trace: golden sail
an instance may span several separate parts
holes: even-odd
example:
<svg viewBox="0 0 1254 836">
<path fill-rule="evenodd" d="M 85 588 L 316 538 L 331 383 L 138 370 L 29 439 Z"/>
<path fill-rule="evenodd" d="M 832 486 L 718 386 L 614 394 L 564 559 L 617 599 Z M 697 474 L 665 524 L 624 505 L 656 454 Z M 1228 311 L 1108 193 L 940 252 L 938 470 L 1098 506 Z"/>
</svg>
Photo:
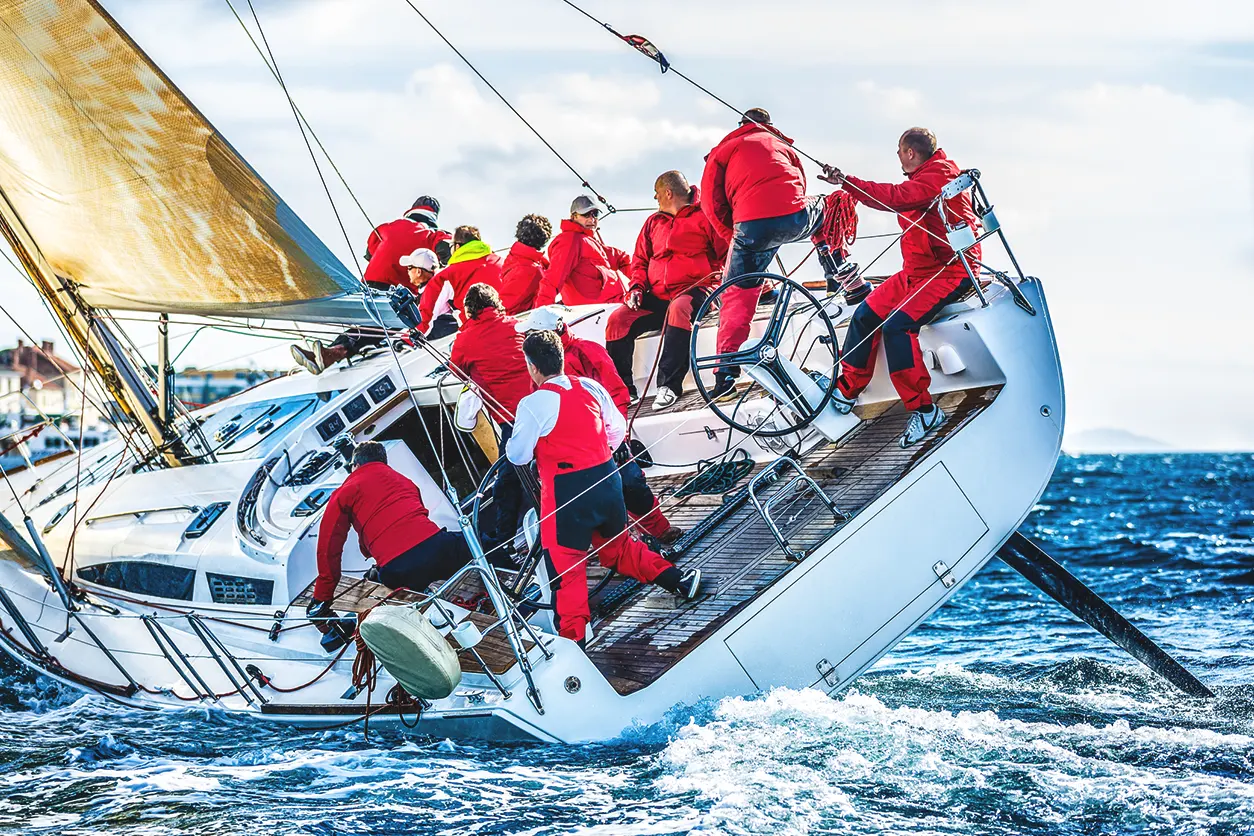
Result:
<svg viewBox="0 0 1254 836">
<path fill-rule="evenodd" d="M 86 304 L 107 308 L 192 313 L 279 315 L 285 306 L 339 296 L 360 289 L 359 282 L 226 141 L 99 5 L 91 0 L 0 0 L 0 220 L 25 232 L 50 270 L 74 283 Z"/>
</svg>

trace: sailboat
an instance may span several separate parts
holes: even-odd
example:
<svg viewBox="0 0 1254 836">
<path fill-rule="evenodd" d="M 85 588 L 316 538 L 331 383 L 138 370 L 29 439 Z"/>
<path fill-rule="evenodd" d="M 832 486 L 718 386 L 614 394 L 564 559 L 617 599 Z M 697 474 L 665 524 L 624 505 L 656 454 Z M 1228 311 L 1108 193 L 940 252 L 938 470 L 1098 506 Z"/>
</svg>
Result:
<svg viewBox="0 0 1254 836">
<path fill-rule="evenodd" d="M 701 568 L 709 591 L 692 603 L 607 573 L 591 571 L 594 620 L 585 647 L 556 635 L 550 582 L 530 517 L 519 530 L 522 562 L 512 570 L 496 569 L 476 546 L 474 563 L 433 589 L 390 591 L 367 578 L 370 565 L 349 539 L 335 609 L 367 618 L 374 609 L 406 607 L 425 614 L 456 655 L 460 681 L 441 699 L 404 699 L 386 666 L 353 673 L 360 651 L 352 642 L 329 656 L 307 615 L 321 508 L 346 474 L 343 450 L 364 439 L 383 442 L 393 466 L 416 482 L 436 522 L 477 542 L 477 519 L 488 503 L 498 449 L 493 434 L 458 430 L 454 412 L 465 382 L 447 367 L 447 342 L 398 342 L 321 374 L 292 373 L 195 411 L 176 402 L 165 339 L 155 372 L 137 356 L 113 318 L 116 312 L 153 311 L 164 339 L 170 315 L 271 319 L 405 330 L 385 296 L 365 288 L 94 0 L 0 0 L 0 230 L 89 369 L 121 432 L 117 440 L 11 474 L 0 505 L 0 648 L 23 664 L 54 679 L 139 709 L 203 706 L 304 726 L 417 721 L 418 733 L 455 738 L 560 742 L 602 740 L 662 719 L 673 706 L 781 686 L 836 692 L 858 677 L 1010 545 L 1051 477 L 1060 449 L 1065 411 L 1063 380 L 1043 283 L 1018 271 L 973 271 L 972 294 L 944 309 L 919 337 L 947 423 L 914 447 L 897 444 L 907 418 L 883 370 L 847 416 L 830 406 L 835 355 L 853 310 L 824 284 L 773 276 L 779 299 L 761 306 L 741 358 L 754 382 L 733 408 L 706 402 L 717 317 L 715 300 L 693 334 L 697 392 L 635 420 L 632 432 L 653 458 L 647 480 L 685 536 L 668 551 L 680 568 Z M 603 341 L 609 306 L 570 308 L 565 319 L 575 335 Z M 980 237 L 1006 242 L 990 204 Z M 982 193 L 978 172 L 967 172 L 950 188 Z M 649 361 L 639 360 L 635 384 L 649 388 Z"/>
</svg>

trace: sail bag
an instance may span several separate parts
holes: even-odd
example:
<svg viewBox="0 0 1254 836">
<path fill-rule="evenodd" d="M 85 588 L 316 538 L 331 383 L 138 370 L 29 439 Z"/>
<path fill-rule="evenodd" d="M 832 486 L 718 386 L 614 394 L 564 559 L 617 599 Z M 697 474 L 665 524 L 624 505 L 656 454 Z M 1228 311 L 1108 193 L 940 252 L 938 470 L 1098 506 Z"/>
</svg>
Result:
<svg viewBox="0 0 1254 836">
<path fill-rule="evenodd" d="M 443 635 L 438 632 L 423 612 L 411 606 L 376 606 L 359 625 L 360 636 L 386 670 L 408 693 L 417 698 L 435 700 L 449 696 L 461 681 L 461 670 L 457 655 Z"/>
</svg>

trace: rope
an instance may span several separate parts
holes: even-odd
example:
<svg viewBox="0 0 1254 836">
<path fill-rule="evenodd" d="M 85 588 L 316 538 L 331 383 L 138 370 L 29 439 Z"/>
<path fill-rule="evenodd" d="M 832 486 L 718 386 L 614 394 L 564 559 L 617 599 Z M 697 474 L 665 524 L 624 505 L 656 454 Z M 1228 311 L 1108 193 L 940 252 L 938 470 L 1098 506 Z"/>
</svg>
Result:
<svg viewBox="0 0 1254 836">
<path fill-rule="evenodd" d="M 412 0 L 403 0 L 423 21 L 492 92 L 541 142 L 581 183 L 582 187 L 589 189 L 606 208 L 608 213 L 613 214 L 618 210 L 602 195 L 588 181 L 514 106 L 483 74 L 432 22 L 418 7 Z"/>
<path fill-rule="evenodd" d="M 679 499 L 695 495 L 716 495 L 729 493 L 754 467 L 754 462 L 744 447 L 737 447 L 730 460 L 725 461 L 709 460 L 701 460 L 698 464 L 697 473 L 673 494 L 674 498 Z"/>
</svg>

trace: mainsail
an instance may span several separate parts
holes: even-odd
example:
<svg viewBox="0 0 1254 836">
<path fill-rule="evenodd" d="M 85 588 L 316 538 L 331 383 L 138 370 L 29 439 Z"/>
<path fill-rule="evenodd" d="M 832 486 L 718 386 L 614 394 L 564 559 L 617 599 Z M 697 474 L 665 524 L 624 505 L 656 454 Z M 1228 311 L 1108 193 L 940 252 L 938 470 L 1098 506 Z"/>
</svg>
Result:
<svg viewBox="0 0 1254 836">
<path fill-rule="evenodd" d="M 39 259 L 56 275 L 73 283 L 82 301 L 95 307 L 200 314 L 309 317 L 317 302 L 360 290 L 360 283 L 94 0 L 0 0 L 0 220 L 37 244 Z"/>
</svg>

